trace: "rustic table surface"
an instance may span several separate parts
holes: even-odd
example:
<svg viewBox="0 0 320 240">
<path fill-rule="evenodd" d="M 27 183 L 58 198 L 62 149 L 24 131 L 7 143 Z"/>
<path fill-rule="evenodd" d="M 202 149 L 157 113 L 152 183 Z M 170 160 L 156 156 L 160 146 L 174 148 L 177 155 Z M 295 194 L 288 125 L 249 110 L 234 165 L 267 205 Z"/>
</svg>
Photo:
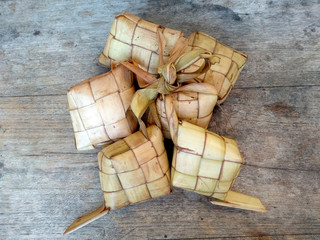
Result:
<svg viewBox="0 0 320 240">
<path fill-rule="evenodd" d="M 1 1 L 0 6 L 0 214 L 0 239 L 213 239 L 217 238 L 282 239 L 320 239 L 320 83 L 320 1 L 283 1 L 154 1 L 31 1 Z M 168 27 L 182 30 L 186 36 L 197 30 L 205 32 L 230 46 L 247 54 L 249 59 L 235 87 L 221 108 L 216 108 L 210 126 L 210 130 L 236 139 L 246 162 L 235 184 L 234 189 L 260 198 L 268 209 L 268 213 L 260 213 L 215 206 L 209 203 L 209 198 L 186 191 L 175 189 L 172 195 L 112 212 L 108 215 L 63 238 L 63 232 L 76 218 L 97 208 L 103 203 L 97 167 L 97 151 L 77 152 L 74 147 L 72 127 L 68 109 L 66 94 L 67 89 L 79 81 L 107 71 L 105 67 L 97 66 L 95 57 L 102 51 L 114 16 L 125 11 L 129 11 L 141 17 Z"/>
</svg>

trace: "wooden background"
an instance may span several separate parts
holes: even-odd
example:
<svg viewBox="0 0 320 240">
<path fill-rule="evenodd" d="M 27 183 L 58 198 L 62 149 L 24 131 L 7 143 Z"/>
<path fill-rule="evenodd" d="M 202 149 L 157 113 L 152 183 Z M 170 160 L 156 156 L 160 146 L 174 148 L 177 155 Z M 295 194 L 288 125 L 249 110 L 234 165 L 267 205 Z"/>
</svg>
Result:
<svg viewBox="0 0 320 240">
<path fill-rule="evenodd" d="M 217 238 L 236 239 L 320 239 L 320 141 L 319 137 L 320 117 L 320 1 L 281 1 L 125 1 L 42 1 L 30 0 L 26 1 L 0 1 L 0 214 L 0 239 L 213 239 Z M 177 189 L 170 196 L 115 211 L 76 232 L 63 238 L 62 232 L 78 217 L 93 210 L 103 202 L 99 183 L 96 151 L 77 152 L 74 147 L 72 127 L 67 105 L 66 90 L 79 81 L 109 70 L 97 65 L 95 58 L 103 49 L 105 41 L 115 15 L 128 10 L 141 17 L 172 28 L 182 30 L 187 36 L 197 29 L 206 32 L 226 44 L 247 54 L 250 58 L 235 87 L 221 109 L 216 109 L 210 126 L 210 130 L 236 139 L 246 162 L 235 184 L 234 189 L 260 198 L 269 210 L 268 214 L 232 209 L 210 205 L 208 197 Z"/>
</svg>

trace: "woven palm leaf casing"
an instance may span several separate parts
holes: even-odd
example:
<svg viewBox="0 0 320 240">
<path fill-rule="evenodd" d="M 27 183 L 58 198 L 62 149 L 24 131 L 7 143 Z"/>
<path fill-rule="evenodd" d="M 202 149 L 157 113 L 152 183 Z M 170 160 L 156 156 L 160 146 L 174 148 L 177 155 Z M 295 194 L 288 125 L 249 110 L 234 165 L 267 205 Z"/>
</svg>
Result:
<svg viewBox="0 0 320 240">
<path fill-rule="evenodd" d="M 237 51 L 221 43 L 214 38 L 204 33 L 200 32 L 193 32 L 188 38 L 188 46 L 185 51 L 189 51 L 194 49 L 198 49 L 200 48 L 206 50 L 221 59 L 219 63 L 212 64 L 210 69 L 204 74 L 198 77 L 197 79 L 203 82 L 207 82 L 213 84 L 216 88 L 218 92 L 218 102 L 221 103 L 225 100 L 238 79 L 239 75 L 245 64 L 247 60 L 247 56 L 243 53 Z M 198 61 L 185 72 L 191 72 L 198 68 L 203 60 Z"/>
<path fill-rule="evenodd" d="M 101 187 L 104 195 L 105 207 L 111 210 L 118 209 L 133 204 L 170 194 L 171 190 L 170 177 L 170 170 L 166 152 L 164 147 L 162 134 L 159 128 L 154 125 L 147 128 L 148 139 L 139 131 L 106 147 L 98 153 L 99 167 Z"/>
<path fill-rule="evenodd" d="M 129 135 L 137 129 L 137 120 L 132 112 L 129 108 L 135 89 L 133 83 L 133 73 L 122 66 L 117 66 L 112 71 L 89 79 L 81 82 L 70 88 L 67 95 L 74 132 L 76 148 L 79 150 L 87 150 L 102 146 Z"/>
<path fill-rule="evenodd" d="M 180 92 L 171 94 L 175 100 L 175 109 L 179 119 L 184 120 L 199 126 L 203 128 L 207 128 L 210 122 L 212 114 L 213 109 L 217 101 L 217 95 L 209 94 L 205 94 L 193 92 Z M 165 109 L 164 102 L 161 94 L 156 101 L 157 110 L 160 117 L 162 130 L 164 137 L 170 139 L 170 133 L 167 119 Z M 148 120 L 149 124 L 153 124 L 154 120 L 149 112 Z"/>
<path fill-rule="evenodd" d="M 157 34 L 158 27 L 159 28 L 163 29 L 163 34 L 166 41 L 166 45 L 164 49 L 164 56 L 165 62 L 168 57 L 171 50 L 179 38 L 183 37 L 183 34 L 179 31 L 163 27 L 148 21 L 146 21 L 130 13 L 126 12 L 125 13 L 118 15 L 115 19 L 112 25 L 104 50 L 99 58 L 99 64 L 110 66 L 113 61 L 127 61 L 132 59 L 144 70 L 152 74 L 158 74 L 159 54 L 159 48 Z"/>
<path fill-rule="evenodd" d="M 237 144 L 232 138 L 226 137 L 222 137 L 197 126 L 184 121 L 182 121 L 178 127 L 178 131 L 177 142 L 174 151 L 172 164 L 171 177 L 173 186 L 196 192 L 207 196 L 211 196 L 220 200 L 224 200 L 240 170 L 241 165 L 243 161 L 239 152 Z"/>
</svg>

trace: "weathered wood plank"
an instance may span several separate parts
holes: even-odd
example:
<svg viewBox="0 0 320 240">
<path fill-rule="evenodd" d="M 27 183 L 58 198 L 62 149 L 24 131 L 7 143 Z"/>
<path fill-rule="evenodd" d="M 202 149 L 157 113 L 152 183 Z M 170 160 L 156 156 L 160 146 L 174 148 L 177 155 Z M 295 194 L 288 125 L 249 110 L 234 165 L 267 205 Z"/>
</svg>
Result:
<svg viewBox="0 0 320 240">
<path fill-rule="evenodd" d="M 211 205 L 206 197 L 182 190 L 177 190 L 170 196 L 112 212 L 103 218 L 68 236 L 69 239 L 82 238 L 98 238 L 107 237 L 111 239 L 119 239 L 125 237 L 125 239 L 165 238 L 165 234 L 169 238 L 203 238 L 216 237 L 280 235 L 310 234 L 319 235 L 320 185 L 319 173 L 314 172 L 294 171 L 254 168 L 246 165 L 236 182 L 235 189 L 257 196 L 264 200 L 269 211 L 267 214 L 225 208 Z M 83 179 L 84 174 L 96 173 L 93 169 L 81 170 L 83 174 L 79 175 L 76 171 L 77 168 L 62 167 L 53 171 L 44 172 L 38 171 L 36 180 L 40 185 L 23 191 L 24 183 L 21 189 L 4 188 L 6 192 L 2 196 L 2 206 L 8 218 L 1 233 L 7 236 L 14 234 L 16 227 L 11 224 L 20 222 L 21 234 L 33 238 L 45 238 L 49 232 L 51 237 L 60 238 L 67 224 L 83 214 L 97 208 L 102 201 L 102 196 L 98 186 L 98 175 L 94 176 L 95 181 Z M 50 189 L 43 189 L 42 182 L 47 183 L 41 178 L 52 179 Z M 307 195 L 300 195 L 308 185 L 313 187 Z M 19 173 L 9 173 L 10 177 L 19 177 Z M 58 170 L 63 181 L 56 179 Z M 66 188 L 65 183 L 74 182 Z M 80 181 L 87 186 L 80 187 Z M 19 206 L 19 211 L 16 210 L 17 202 Z M 255 188 L 260 190 L 258 195 Z M 36 199 L 38 204 L 33 204 Z"/>
<path fill-rule="evenodd" d="M 130 210 L 122 210 L 117 222 L 130 216 L 127 223 L 119 226 L 107 220 L 100 220 L 87 227 L 78 234 L 88 237 L 94 233 L 97 238 L 107 236 L 111 228 L 117 228 L 111 234 L 112 238 L 121 238 L 124 230 L 137 228 L 128 234 L 128 239 L 136 239 L 150 237 L 195 237 L 224 236 L 226 229 L 217 231 L 216 217 L 224 219 L 223 224 L 235 218 L 246 222 L 241 233 L 237 228 L 227 230 L 228 234 L 238 236 L 271 234 L 270 229 L 276 229 L 271 233 L 276 235 L 287 234 L 318 233 L 317 210 L 319 210 L 319 166 L 318 157 L 320 148 L 309 146 L 308 139 L 313 139 L 313 144 L 319 144 L 317 133 L 312 131 L 320 125 L 313 116 L 319 116 L 319 101 L 315 101 L 315 105 L 306 110 L 303 102 L 292 108 L 286 109 L 293 104 L 286 95 L 287 90 L 283 88 L 264 89 L 268 101 L 256 102 L 261 89 L 235 89 L 229 102 L 223 105 L 224 114 L 218 109 L 215 114 L 219 121 L 213 122 L 212 130 L 216 130 L 221 134 L 231 135 L 237 139 L 247 163 L 236 182 L 235 189 L 260 197 L 271 211 L 265 215 L 254 216 L 255 222 L 261 222 L 262 226 L 246 219 L 254 215 L 247 212 L 214 207 L 211 213 L 206 198 L 192 193 L 176 190 L 173 196 L 159 200 L 154 205 L 142 204 Z M 27 215 L 38 218 L 39 214 L 43 217 L 55 209 L 64 208 L 68 213 L 61 213 L 60 219 L 54 218 L 55 224 L 52 237 L 59 237 L 68 222 L 93 209 L 101 203 L 101 197 L 95 153 L 77 153 L 70 142 L 72 138 L 72 131 L 64 96 L 49 96 L 45 102 L 42 97 L 12 97 L 5 98 L 7 102 L 2 102 L 1 123 L 4 119 L 2 138 L 7 149 L 1 153 L 3 163 L 2 188 L 5 192 L 4 196 L 9 196 L 8 201 L 4 199 L 2 205 L 4 209 L 14 209 L 11 204 L 30 195 L 26 200 L 28 204 L 21 203 Z M 299 98 L 316 98 L 319 91 L 317 87 L 300 88 Z M 150 216 L 151 224 L 143 230 L 144 226 L 135 226 L 136 218 Z M 37 236 L 32 224 L 25 223 L 26 233 L 33 237 Z M 198 230 L 203 228 L 199 214 L 209 219 L 206 227 L 208 232 L 203 233 Z M 295 223 L 288 221 L 292 208 L 296 210 L 296 219 L 303 222 Z M 32 199 L 42 205 L 40 213 L 36 211 L 30 212 L 29 209 L 34 207 Z M 296 232 L 286 231 L 295 224 L 303 225 Z M 171 213 L 177 220 L 165 225 Z M 8 235 L 15 231 L 12 225 L 6 225 Z M 152 228 L 158 218 L 161 226 L 159 230 Z M 275 102 L 288 102 L 285 106 L 271 104 Z M 261 114 L 266 114 L 269 120 L 258 119 Z M 288 117 L 296 119 L 296 125 L 288 121 Z M 301 135 L 301 125 L 305 130 L 307 135 Z M 284 222 L 288 225 L 277 227 L 279 222 Z M 294 146 L 298 145 L 297 150 L 288 153 Z M 193 223 L 193 217 L 197 223 L 195 227 L 190 227 Z M 11 216 L 15 216 L 14 212 L 5 212 Z M 186 233 L 183 224 L 189 225 Z M 291 141 L 282 142 L 285 137 Z M 18 217 L 22 218 L 26 216 L 21 213 Z M 235 211 L 237 216 L 229 215 Z M 191 214 L 186 221 L 182 219 Z M 79 236 L 76 232 L 71 238 Z M 285 145 L 276 146 L 275 142 Z M 298 156 L 295 151 L 302 151 Z M 21 219 L 13 218 L 13 222 Z M 216 213 L 216 208 L 222 212 Z M 312 207 L 306 209 L 305 205 Z M 172 228 L 170 224 L 178 227 Z M 277 126 L 274 130 L 271 126 Z"/>
<path fill-rule="evenodd" d="M 0 1 L 0 227 L 0 239 L 60 239 L 67 226 L 75 219 L 101 205 L 102 199 L 97 168 L 96 151 L 78 152 L 74 148 L 72 128 L 65 94 L 68 88 L 79 81 L 109 70 L 95 64 L 94 59 L 102 50 L 114 16 L 124 11 L 128 11 L 165 26 L 181 30 L 187 35 L 196 30 L 204 31 L 231 46 L 248 54 L 249 60 L 229 98 L 220 108 L 216 108 L 210 129 L 220 134 L 235 137 L 246 162 L 233 189 L 261 198 L 269 211 L 265 214 L 225 208 L 211 205 L 206 197 L 178 189 L 170 196 L 115 211 L 65 238 L 70 239 L 208 239 L 222 238 L 230 239 L 320 239 L 320 233 L 320 165 L 319 161 L 320 149 L 319 129 L 320 105 L 320 41 L 320 1 L 227 1 L 219 0 L 214 2 L 194 1 L 100 1 L 94 0 L 73 2 L 25 1 Z"/>
<path fill-rule="evenodd" d="M 84 2 L 78 4 L 45 2 L 40 4 L 31 2 L 25 6 L 14 1 L 10 3 L 1 3 L 2 15 L 0 62 L 2 66 L 0 70 L 2 81 L 0 88 L 1 96 L 23 96 L 27 94 L 43 95 L 50 94 L 62 94 L 71 86 L 79 81 L 106 71 L 106 69 L 95 65 L 94 59 L 102 50 L 114 16 L 120 12 L 128 10 L 145 18 L 172 28 L 180 29 L 187 35 L 196 30 L 200 30 L 214 36 L 222 42 L 247 53 L 249 57 L 248 63 L 237 85 L 242 87 L 318 85 L 319 73 L 315 73 L 319 68 L 320 61 L 317 52 L 320 48 L 319 37 L 320 27 L 316 20 L 320 8 L 316 1 L 285 1 L 277 4 L 271 1 L 248 5 L 245 1 L 241 4 L 221 1 L 215 4 L 207 3 L 178 1 L 174 6 L 167 2 L 161 3 L 150 1 L 140 1 L 132 5 L 128 2 L 116 3 L 102 3 L 95 1 L 91 4 Z M 192 12 L 192 18 L 186 18 L 183 12 Z M 18 83 L 12 88 L 11 79 Z M 110 8 L 110 4 L 116 7 Z"/>
<path fill-rule="evenodd" d="M 210 129 L 219 134 L 234 137 L 238 142 L 248 164 L 264 167 L 272 167 L 288 169 L 320 170 L 319 160 L 320 142 L 318 131 L 320 123 L 318 117 L 320 113 L 320 87 L 299 87 L 297 88 L 264 88 L 234 89 L 226 103 L 215 110 Z M 65 94 L 60 96 L 46 96 L 44 101 L 42 96 L 26 97 L 5 97 L 0 104 L 1 113 L 0 118 L 1 132 L 0 136 L 2 149 L 6 149 L 3 154 L 9 159 L 22 155 L 56 153 L 77 153 L 74 147 L 72 128 Z M 18 150 L 16 145 L 20 146 Z"/>
</svg>

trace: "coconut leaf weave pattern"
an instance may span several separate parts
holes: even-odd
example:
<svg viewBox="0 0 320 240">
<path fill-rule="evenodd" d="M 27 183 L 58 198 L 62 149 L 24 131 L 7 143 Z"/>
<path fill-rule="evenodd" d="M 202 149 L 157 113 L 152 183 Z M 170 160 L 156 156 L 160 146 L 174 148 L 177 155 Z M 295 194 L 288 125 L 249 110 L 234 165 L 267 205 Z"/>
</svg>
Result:
<svg viewBox="0 0 320 240">
<path fill-rule="evenodd" d="M 133 73 L 122 66 L 118 66 L 109 72 L 89 79 L 81 82 L 71 88 L 67 94 L 69 106 L 74 132 L 76 148 L 79 150 L 86 150 L 95 148 L 112 142 L 129 135 L 137 129 L 137 120 L 132 112 L 129 108 L 135 89 L 133 83 Z"/>
<path fill-rule="evenodd" d="M 166 151 L 164 147 L 162 134 L 160 129 L 154 125 L 147 128 L 148 139 L 139 131 L 131 135 L 108 146 L 99 152 L 98 156 L 101 187 L 103 192 L 105 204 L 106 208 L 110 208 L 112 210 L 121 208 L 133 204 L 170 194 L 171 190 L 170 177 L 170 170 Z"/>
<path fill-rule="evenodd" d="M 197 78 L 199 81 L 211 83 L 214 87 L 215 86 L 218 92 L 218 102 L 221 103 L 226 99 L 231 90 L 234 86 L 238 78 L 240 73 L 244 66 L 247 60 L 247 56 L 245 54 L 235 50 L 221 43 L 214 38 L 204 33 L 200 32 L 193 32 L 188 38 L 188 46 L 186 49 L 186 51 L 197 49 L 203 49 L 207 51 L 220 58 L 220 62 L 213 64 L 209 70 L 204 74 Z M 189 68 L 186 72 L 191 72 L 199 66 L 203 60 L 199 60 L 199 61 Z"/>
<path fill-rule="evenodd" d="M 175 109 L 179 118 L 179 119 L 187 121 L 191 123 L 199 126 L 206 129 L 210 122 L 212 114 L 213 109 L 217 101 L 217 95 L 209 94 L 205 94 L 194 92 L 180 92 L 171 94 L 175 100 Z M 164 137 L 170 139 L 170 132 L 167 120 L 164 103 L 162 96 L 159 96 L 156 101 L 156 105 L 158 113 L 160 117 L 162 130 Z M 150 113 L 149 114 L 148 120 L 150 125 L 154 122 L 152 117 Z"/>
<path fill-rule="evenodd" d="M 239 173 L 241 165 L 243 161 L 239 152 L 237 144 L 232 138 L 220 136 L 195 125 L 182 121 L 178 127 L 178 131 L 177 142 L 174 150 L 174 154 L 172 164 L 171 176 L 173 186 L 202 194 L 207 196 L 211 196 L 220 200 L 224 200 L 228 192 L 232 186 L 234 180 Z"/>
<path fill-rule="evenodd" d="M 99 58 L 99 63 L 106 66 L 110 66 L 113 61 L 127 61 L 131 59 L 135 61 L 144 70 L 152 74 L 157 74 L 157 71 L 159 63 L 159 47 L 157 33 L 158 29 L 161 28 L 166 42 L 166 45 L 164 49 L 164 60 L 168 59 L 169 53 L 179 38 L 183 37 L 183 34 L 179 31 L 167 28 L 161 26 L 142 19 L 130 13 L 126 12 L 116 17 L 112 25 L 104 50 Z"/>
</svg>

